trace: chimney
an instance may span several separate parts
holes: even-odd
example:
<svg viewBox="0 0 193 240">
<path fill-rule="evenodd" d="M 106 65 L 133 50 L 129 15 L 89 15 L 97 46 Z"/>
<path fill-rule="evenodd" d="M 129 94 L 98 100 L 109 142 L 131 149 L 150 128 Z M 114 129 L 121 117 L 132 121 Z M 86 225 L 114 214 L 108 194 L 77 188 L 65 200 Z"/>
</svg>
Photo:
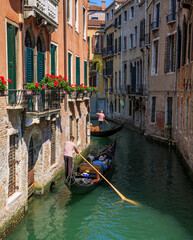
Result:
<svg viewBox="0 0 193 240">
<path fill-rule="evenodd" d="M 105 9 L 105 1 L 101 1 L 102 9 L 102 11 L 105 11 L 106 7 Z"/>
</svg>

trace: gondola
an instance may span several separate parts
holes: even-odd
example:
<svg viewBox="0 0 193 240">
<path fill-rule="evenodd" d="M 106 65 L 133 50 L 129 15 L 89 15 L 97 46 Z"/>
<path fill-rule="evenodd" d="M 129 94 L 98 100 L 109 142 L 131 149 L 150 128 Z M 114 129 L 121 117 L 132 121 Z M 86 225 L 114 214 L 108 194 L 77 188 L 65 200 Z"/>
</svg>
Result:
<svg viewBox="0 0 193 240">
<path fill-rule="evenodd" d="M 97 175 L 96 171 L 86 163 L 83 163 L 79 166 L 78 166 L 76 171 L 71 176 L 67 185 L 70 190 L 73 194 L 84 194 L 93 190 L 100 184 L 103 182 L 103 178 L 98 176 Z M 116 151 L 116 139 L 114 142 L 95 156 L 93 161 L 92 162 L 93 166 L 103 174 L 106 178 L 112 173 L 113 167 Z M 102 172 L 101 165 L 102 164 L 94 164 L 96 163 L 101 162 L 105 162 L 106 167 Z"/>
<path fill-rule="evenodd" d="M 123 128 L 123 124 L 121 124 L 117 126 L 107 130 L 97 131 L 91 131 L 91 136 L 102 137 L 107 137 L 117 133 L 119 131 Z"/>
</svg>

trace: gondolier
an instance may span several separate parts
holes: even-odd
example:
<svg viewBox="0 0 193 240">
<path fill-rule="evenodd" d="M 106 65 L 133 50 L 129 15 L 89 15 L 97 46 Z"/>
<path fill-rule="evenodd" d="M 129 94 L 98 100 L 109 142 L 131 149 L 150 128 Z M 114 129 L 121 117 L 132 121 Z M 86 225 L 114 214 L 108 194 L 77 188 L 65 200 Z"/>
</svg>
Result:
<svg viewBox="0 0 193 240">
<path fill-rule="evenodd" d="M 100 113 L 95 113 L 99 116 L 98 120 L 99 124 L 99 129 L 102 130 L 103 130 L 103 122 L 105 117 L 105 113 L 104 115 L 103 111 L 102 109 Z"/>
<path fill-rule="evenodd" d="M 74 149 L 75 151 L 75 152 L 79 154 L 79 152 L 74 142 L 74 138 L 75 139 L 72 135 L 70 138 L 70 141 L 66 141 L 64 145 L 64 153 L 65 169 L 65 176 L 67 180 L 70 175 L 72 171 L 73 154 Z"/>
</svg>

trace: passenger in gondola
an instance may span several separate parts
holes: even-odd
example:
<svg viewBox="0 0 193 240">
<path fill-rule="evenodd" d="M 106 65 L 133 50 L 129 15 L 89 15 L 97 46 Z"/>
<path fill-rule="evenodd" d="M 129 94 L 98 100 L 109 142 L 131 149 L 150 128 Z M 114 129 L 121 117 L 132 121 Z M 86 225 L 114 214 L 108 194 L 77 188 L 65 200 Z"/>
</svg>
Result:
<svg viewBox="0 0 193 240">
<path fill-rule="evenodd" d="M 79 154 L 79 152 L 74 142 L 74 136 L 71 136 L 70 139 L 70 141 L 66 141 L 64 144 L 64 153 L 65 169 L 65 175 L 66 179 L 68 179 L 72 172 L 72 168 L 73 156 L 73 151 L 75 150 L 76 153 Z"/>
<path fill-rule="evenodd" d="M 99 117 L 98 116 L 99 128 L 101 130 L 103 130 L 103 122 L 105 117 L 105 113 L 104 115 L 103 111 L 102 109 L 100 113 L 96 113 Z"/>
</svg>

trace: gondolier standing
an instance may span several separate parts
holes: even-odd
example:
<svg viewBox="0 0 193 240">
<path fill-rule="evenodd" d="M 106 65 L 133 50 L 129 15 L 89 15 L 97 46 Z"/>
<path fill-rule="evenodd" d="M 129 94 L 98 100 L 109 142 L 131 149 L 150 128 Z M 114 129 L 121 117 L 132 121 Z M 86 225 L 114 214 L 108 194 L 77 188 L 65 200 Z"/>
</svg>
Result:
<svg viewBox="0 0 193 240">
<path fill-rule="evenodd" d="M 73 136 L 70 137 L 70 141 L 66 141 L 64 144 L 64 153 L 65 169 L 65 176 L 67 180 L 70 175 L 72 171 L 73 154 L 74 149 L 75 151 L 75 152 L 79 154 L 79 152 L 74 142 L 74 138 Z"/>
<path fill-rule="evenodd" d="M 99 124 L 99 129 L 102 130 L 103 130 L 103 122 L 105 117 L 105 113 L 104 115 L 103 111 L 102 109 L 100 113 L 95 113 L 99 116 L 98 120 Z"/>
</svg>

